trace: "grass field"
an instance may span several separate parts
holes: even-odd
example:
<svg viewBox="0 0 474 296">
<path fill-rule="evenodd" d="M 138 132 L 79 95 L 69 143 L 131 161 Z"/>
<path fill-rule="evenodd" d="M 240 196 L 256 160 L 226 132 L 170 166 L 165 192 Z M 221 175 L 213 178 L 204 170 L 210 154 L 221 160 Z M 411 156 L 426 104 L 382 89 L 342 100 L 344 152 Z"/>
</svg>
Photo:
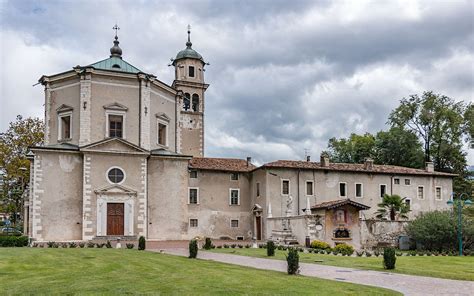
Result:
<svg viewBox="0 0 474 296">
<path fill-rule="evenodd" d="M 390 270 L 390 272 L 434 277 L 450 279 L 474 281 L 474 256 L 457 257 L 451 256 L 447 257 L 443 256 L 403 256 L 397 258 L 395 270 Z M 314 263 L 326 265 L 383 271 L 387 271 L 382 267 L 383 257 L 352 257 L 316 254 L 300 253 L 300 262 Z M 238 255 L 266 258 L 272 258 L 266 256 L 266 249 L 238 248 L 234 249 L 230 248 L 214 249 L 213 252 L 226 253 L 232 253 Z M 276 250 L 274 259 L 285 260 L 285 255 L 288 251 Z"/>
<path fill-rule="evenodd" d="M 283 273 L 253 269 L 209 261 L 199 260 L 150 252 L 145 252 L 134 250 L 98 249 L 51 249 L 29 248 L 0 248 L 0 295 L 75 294 L 97 294 L 106 295 L 129 294 L 144 294 L 215 295 L 264 294 L 269 295 L 282 294 L 307 295 L 311 294 L 326 295 L 401 295 L 393 291 L 347 283 L 300 276 L 290 276 Z"/>
</svg>

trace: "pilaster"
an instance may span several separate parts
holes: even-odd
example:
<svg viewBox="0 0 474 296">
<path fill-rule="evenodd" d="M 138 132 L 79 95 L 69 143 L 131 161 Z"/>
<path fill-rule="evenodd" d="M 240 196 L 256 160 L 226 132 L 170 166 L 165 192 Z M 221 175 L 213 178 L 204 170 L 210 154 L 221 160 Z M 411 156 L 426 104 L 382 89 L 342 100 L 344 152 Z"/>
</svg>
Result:
<svg viewBox="0 0 474 296">
<path fill-rule="evenodd" d="M 33 170 L 33 184 L 31 216 L 32 222 L 32 227 L 31 232 L 32 236 L 35 240 L 42 241 L 42 238 L 41 203 L 42 205 L 41 198 L 44 192 L 42 184 L 43 180 L 42 159 L 41 155 L 35 155 L 34 159 Z"/>
<path fill-rule="evenodd" d="M 51 92 L 50 83 L 46 81 L 44 84 L 45 90 L 44 88 L 45 94 L 45 121 L 44 140 L 44 144 L 46 145 L 50 144 L 50 140 L 51 136 L 50 134 L 51 116 Z"/>
<path fill-rule="evenodd" d="M 83 169 L 83 221 L 82 225 L 83 229 L 82 234 L 82 240 L 90 240 L 94 237 L 93 228 L 93 224 L 92 217 L 93 219 L 92 198 L 92 192 L 90 176 L 91 172 L 91 156 L 87 154 L 84 154 Z"/>
<path fill-rule="evenodd" d="M 91 141 L 91 80 L 91 73 L 86 73 L 81 75 L 80 82 L 80 130 L 79 145 L 81 146 L 89 144 Z"/>
<path fill-rule="evenodd" d="M 139 236 L 146 236 L 147 232 L 147 159 L 143 158 L 141 161 L 140 177 L 141 181 L 141 189 L 138 195 L 138 213 L 137 222 L 138 220 L 137 227 Z"/>
<path fill-rule="evenodd" d="M 145 75 L 139 74 L 140 84 L 140 146 L 146 150 L 150 150 L 151 145 L 150 134 L 151 115 L 150 100 L 150 81 Z"/>
</svg>

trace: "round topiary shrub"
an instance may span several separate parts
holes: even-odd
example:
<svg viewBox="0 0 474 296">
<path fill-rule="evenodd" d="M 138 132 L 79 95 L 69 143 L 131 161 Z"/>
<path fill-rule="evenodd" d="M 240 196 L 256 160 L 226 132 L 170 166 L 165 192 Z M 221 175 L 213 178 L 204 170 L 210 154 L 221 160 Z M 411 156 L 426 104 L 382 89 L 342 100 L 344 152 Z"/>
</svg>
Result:
<svg viewBox="0 0 474 296">
<path fill-rule="evenodd" d="M 198 247 L 197 240 L 194 240 L 194 239 L 189 242 L 189 258 L 196 258 L 197 256 L 198 251 Z"/>
<path fill-rule="evenodd" d="M 396 258 L 396 252 L 394 248 L 385 248 L 383 254 L 383 264 L 385 269 L 393 269 L 395 268 Z"/>
<path fill-rule="evenodd" d="M 212 247 L 212 243 L 211 238 L 206 237 L 205 239 L 205 243 L 203 247 L 203 249 L 208 250 L 210 250 Z"/>
<path fill-rule="evenodd" d="M 286 255 L 287 265 L 287 270 L 288 274 L 292 275 L 300 273 L 299 272 L 299 257 L 298 250 L 294 248 L 289 248 L 288 251 L 288 255 Z"/>
<path fill-rule="evenodd" d="M 274 256 L 275 254 L 275 249 L 276 247 L 273 241 L 268 241 L 266 247 L 267 245 L 267 256 Z"/>
</svg>

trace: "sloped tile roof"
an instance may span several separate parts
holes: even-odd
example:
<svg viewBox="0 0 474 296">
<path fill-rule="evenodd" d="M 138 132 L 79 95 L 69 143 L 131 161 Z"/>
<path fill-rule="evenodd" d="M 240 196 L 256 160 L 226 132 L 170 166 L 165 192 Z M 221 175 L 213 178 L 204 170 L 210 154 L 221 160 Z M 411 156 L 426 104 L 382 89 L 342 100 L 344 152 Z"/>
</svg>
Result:
<svg viewBox="0 0 474 296">
<path fill-rule="evenodd" d="M 349 199 L 340 199 L 338 200 L 334 200 L 321 203 L 315 205 L 311 207 L 312 210 L 319 209 L 331 209 L 340 207 L 345 205 L 349 205 L 353 206 L 362 210 L 366 210 L 371 208 L 370 207 L 366 205 L 353 201 Z"/>
<path fill-rule="evenodd" d="M 196 158 L 191 159 L 189 163 L 189 167 L 193 169 L 210 170 L 222 171 L 239 172 L 247 172 L 251 171 L 257 167 L 252 164 L 247 165 L 247 160 L 241 159 L 219 158 L 194 157 Z"/>
<path fill-rule="evenodd" d="M 132 73 L 137 73 L 142 72 L 142 71 L 124 60 L 118 57 L 111 57 L 104 60 L 99 61 L 90 65 L 91 66 L 97 69 L 98 69 L 123 72 Z"/>
<path fill-rule="evenodd" d="M 453 177 L 457 174 L 453 174 L 441 172 L 429 172 L 425 170 L 389 165 L 372 165 L 371 169 L 366 168 L 365 164 L 334 163 L 329 163 L 328 167 L 324 167 L 318 162 L 296 161 L 286 160 L 280 160 L 268 163 L 267 163 L 262 166 L 264 168 L 292 168 L 336 171 L 360 172 L 371 173 L 388 174 L 411 175 L 431 175 Z"/>
</svg>

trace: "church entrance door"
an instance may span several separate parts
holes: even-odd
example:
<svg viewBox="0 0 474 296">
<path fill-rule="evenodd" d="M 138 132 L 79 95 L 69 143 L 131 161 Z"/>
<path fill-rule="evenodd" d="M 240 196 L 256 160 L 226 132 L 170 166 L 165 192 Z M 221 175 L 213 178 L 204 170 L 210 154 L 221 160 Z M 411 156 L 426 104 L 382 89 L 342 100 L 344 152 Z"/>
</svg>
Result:
<svg viewBox="0 0 474 296">
<path fill-rule="evenodd" d="M 124 203 L 107 203 L 107 235 L 120 235 L 120 236 L 124 235 Z"/>
<path fill-rule="evenodd" d="M 262 239 L 261 234 L 261 216 L 257 216 L 255 217 L 256 219 L 256 238 L 257 240 L 261 240 Z"/>
</svg>

